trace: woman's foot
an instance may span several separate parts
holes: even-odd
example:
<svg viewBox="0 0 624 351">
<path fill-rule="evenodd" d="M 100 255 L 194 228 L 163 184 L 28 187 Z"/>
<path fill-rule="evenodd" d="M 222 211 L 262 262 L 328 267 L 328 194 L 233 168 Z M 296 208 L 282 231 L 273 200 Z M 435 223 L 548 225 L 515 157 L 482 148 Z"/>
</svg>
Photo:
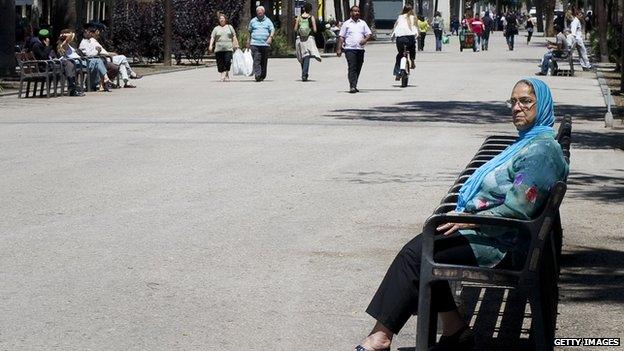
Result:
<svg viewBox="0 0 624 351">
<path fill-rule="evenodd" d="M 389 350 L 392 340 L 394 333 L 387 328 L 383 325 L 381 323 L 377 322 L 371 332 L 366 339 L 364 339 L 362 343 L 356 347 L 355 351 L 362 351 L 362 347 L 366 351 L 378 351 Z"/>
</svg>

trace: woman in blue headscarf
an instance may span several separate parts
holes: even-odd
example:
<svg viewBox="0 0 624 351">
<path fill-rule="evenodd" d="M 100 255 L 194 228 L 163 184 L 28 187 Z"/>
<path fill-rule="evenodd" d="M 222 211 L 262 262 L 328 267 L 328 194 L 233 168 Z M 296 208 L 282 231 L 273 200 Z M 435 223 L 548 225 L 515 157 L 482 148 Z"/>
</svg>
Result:
<svg viewBox="0 0 624 351">
<path fill-rule="evenodd" d="M 529 220 L 547 199 L 551 188 L 555 183 L 567 177 L 568 167 L 560 146 L 554 138 L 554 110 L 551 92 L 547 85 L 541 80 L 530 78 L 517 82 L 507 103 L 511 110 L 514 124 L 519 133 L 517 140 L 500 154 L 476 170 L 461 188 L 456 211 L 482 215 L 488 215 Z M 356 347 L 357 351 L 389 350 L 393 335 L 397 334 L 410 317 L 417 312 L 422 239 L 419 234 L 403 247 L 389 268 L 380 286 L 366 310 L 377 322 L 368 337 Z M 444 238 L 435 241 L 434 260 L 441 263 L 503 268 L 512 266 L 511 253 L 526 254 L 530 239 L 509 228 L 486 227 L 480 228 L 472 224 L 448 223 L 436 228 Z M 432 284 L 432 302 L 434 310 L 438 312 L 443 324 L 442 337 L 433 350 L 471 350 L 474 346 L 474 334 L 458 313 L 448 282 L 443 281 Z"/>
</svg>

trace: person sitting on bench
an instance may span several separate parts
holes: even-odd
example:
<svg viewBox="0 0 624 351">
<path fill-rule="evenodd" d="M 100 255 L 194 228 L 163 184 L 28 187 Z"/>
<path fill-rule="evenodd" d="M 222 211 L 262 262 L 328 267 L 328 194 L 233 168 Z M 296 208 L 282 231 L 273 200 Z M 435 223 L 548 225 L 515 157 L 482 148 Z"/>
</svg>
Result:
<svg viewBox="0 0 624 351">
<path fill-rule="evenodd" d="M 32 48 L 33 57 L 37 60 L 45 61 L 57 58 L 56 54 L 50 43 L 50 33 L 47 29 L 43 29 L 38 32 L 37 38 L 33 40 Z M 65 61 L 62 66 L 64 74 L 67 80 L 69 95 L 78 97 L 84 96 L 84 92 L 76 88 L 76 72 L 74 63 L 70 61 Z"/>
<path fill-rule="evenodd" d="M 95 58 L 95 59 L 86 60 L 80 56 L 78 52 L 72 44 L 75 38 L 75 32 L 71 29 L 63 29 L 58 40 L 57 53 L 68 60 L 70 63 L 81 65 L 87 65 L 88 70 L 91 78 L 91 90 L 105 91 L 109 91 L 113 84 L 108 77 L 106 68 L 103 60 Z M 99 82 L 99 90 L 97 87 Z"/>
<path fill-rule="evenodd" d="M 92 57 L 99 56 L 107 56 L 112 58 L 112 62 L 117 66 L 118 66 L 119 72 L 124 83 L 124 88 L 136 88 L 136 86 L 128 83 L 129 79 L 139 79 L 143 77 L 136 74 L 131 68 L 126 56 L 118 54 L 114 52 L 109 52 L 103 48 L 96 38 L 99 32 L 95 25 L 87 28 L 86 32 L 88 33 L 81 42 L 79 47 L 85 55 Z"/>
<path fill-rule="evenodd" d="M 511 109 L 512 121 L 519 133 L 517 140 L 500 154 L 477 169 L 461 187 L 455 212 L 520 219 L 531 219 L 549 197 L 549 190 L 554 183 L 567 179 L 568 169 L 561 147 L 555 139 L 553 127 L 555 121 L 553 101 L 549 87 L 541 80 L 530 78 L 517 82 L 507 103 Z M 366 311 L 377 321 L 371 332 L 355 350 L 360 351 L 389 350 L 393 335 L 400 331 L 412 314 L 416 314 L 419 300 L 419 280 L 422 250 L 422 235 L 418 235 L 404 246 L 392 263 Z M 531 238 L 512 229 L 497 227 L 478 227 L 472 224 L 448 223 L 437 227 L 439 236 L 434 245 L 434 260 L 440 263 L 498 268 L 513 268 L 515 259 L 527 254 Z M 458 311 L 448 282 L 438 281 L 432 285 L 432 313 L 438 312 L 443 325 L 442 337 L 432 350 L 472 350 L 475 344 L 473 333 Z"/>
<path fill-rule="evenodd" d="M 547 40 L 547 48 L 548 50 L 543 56 L 541 64 L 541 70 L 535 74 L 537 75 L 546 75 L 552 59 L 555 58 L 563 58 L 570 53 L 571 46 L 570 41 L 570 29 L 565 29 L 562 31 L 558 32 L 554 43 Z"/>
</svg>

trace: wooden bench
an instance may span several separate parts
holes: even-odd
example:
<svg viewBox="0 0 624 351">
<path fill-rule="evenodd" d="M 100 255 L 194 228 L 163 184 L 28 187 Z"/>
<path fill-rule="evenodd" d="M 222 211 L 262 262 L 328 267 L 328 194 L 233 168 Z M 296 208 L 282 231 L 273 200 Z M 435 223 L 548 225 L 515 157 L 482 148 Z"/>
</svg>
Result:
<svg viewBox="0 0 624 351">
<path fill-rule="evenodd" d="M 515 289 L 529 300 L 531 311 L 531 334 L 536 350 L 552 350 L 557 318 L 559 263 L 560 259 L 563 233 L 559 213 L 559 207 L 566 191 L 566 182 L 558 182 L 553 186 L 550 196 L 536 217 L 530 220 L 522 220 L 498 217 L 448 213 L 455 209 L 461 186 L 476 169 L 501 152 L 517 138 L 509 136 L 491 136 L 486 139 L 477 153 L 457 179 L 431 217 L 427 219 L 423 231 L 423 245 L 417 327 L 417 351 L 426 351 L 435 343 L 437 335 L 437 313 L 431 313 L 431 285 L 433 281 L 444 280 L 451 282 L 466 282 L 488 288 Z M 436 227 L 444 223 L 467 223 L 514 228 L 530 235 L 531 243 L 523 266 L 510 269 L 496 269 L 481 267 L 444 264 L 434 262 L 433 253 Z M 557 136 L 567 163 L 570 155 L 571 118 L 567 115 L 561 122 Z"/>
<path fill-rule="evenodd" d="M 569 49 L 561 56 L 557 57 L 553 55 L 552 59 L 550 61 L 548 70 L 546 75 L 557 76 L 574 76 L 574 72 L 573 53 L 571 49 Z M 560 67 L 563 63 L 567 64 L 568 68 L 562 68 Z"/>
</svg>

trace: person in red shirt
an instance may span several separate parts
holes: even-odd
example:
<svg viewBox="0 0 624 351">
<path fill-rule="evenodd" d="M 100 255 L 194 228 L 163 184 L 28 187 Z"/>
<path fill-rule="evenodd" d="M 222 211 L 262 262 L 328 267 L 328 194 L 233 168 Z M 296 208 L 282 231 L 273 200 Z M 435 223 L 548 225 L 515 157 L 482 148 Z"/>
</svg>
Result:
<svg viewBox="0 0 624 351">
<path fill-rule="evenodd" d="M 483 22 L 481 21 L 480 16 L 477 12 L 472 20 L 469 21 L 472 32 L 475 34 L 474 46 L 475 45 L 477 51 L 480 51 L 481 49 L 482 38 L 485 27 Z"/>
</svg>

